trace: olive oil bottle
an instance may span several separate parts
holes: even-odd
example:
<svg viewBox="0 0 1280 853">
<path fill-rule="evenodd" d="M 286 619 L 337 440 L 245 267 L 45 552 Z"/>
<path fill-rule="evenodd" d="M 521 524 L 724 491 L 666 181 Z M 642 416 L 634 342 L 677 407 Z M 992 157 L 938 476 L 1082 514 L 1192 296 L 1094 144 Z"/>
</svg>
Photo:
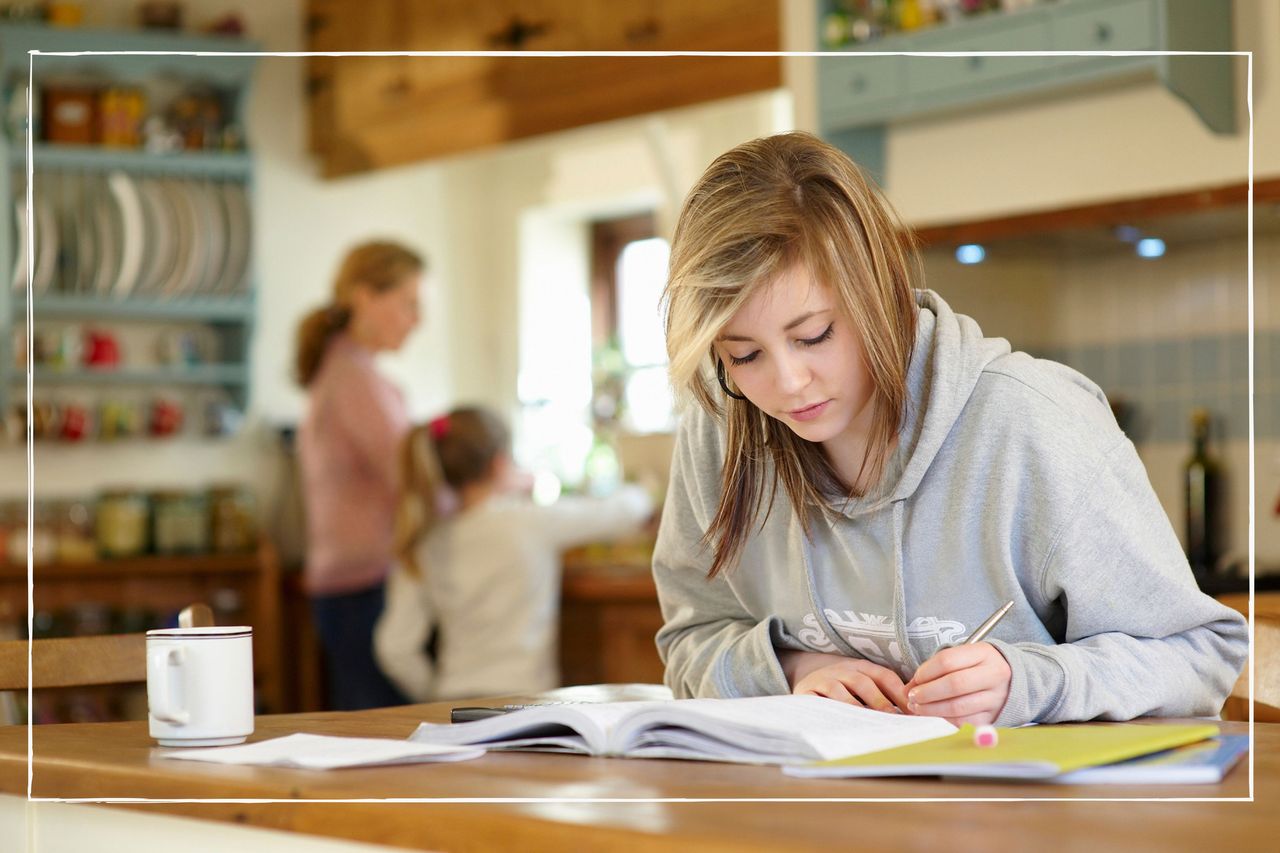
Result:
<svg viewBox="0 0 1280 853">
<path fill-rule="evenodd" d="M 1186 504 L 1186 548 L 1189 561 L 1194 572 L 1198 575 L 1213 574 L 1222 551 L 1221 530 L 1221 471 L 1219 463 L 1209 452 L 1210 415 L 1203 407 L 1192 411 L 1191 419 L 1193 442 L 1193 453 L 1184 466 L 1184 477 Z"/>
</svg>

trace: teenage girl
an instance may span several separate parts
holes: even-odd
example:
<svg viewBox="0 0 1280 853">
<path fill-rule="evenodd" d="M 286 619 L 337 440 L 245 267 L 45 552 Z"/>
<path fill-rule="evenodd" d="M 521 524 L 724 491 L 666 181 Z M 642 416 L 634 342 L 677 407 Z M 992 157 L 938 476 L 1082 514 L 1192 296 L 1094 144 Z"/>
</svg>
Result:
<svg viewBox="0 0 1280 853">
<path fill-rule="evenodd" d="M 1247 635 L 1243 617 L 1201 593 L 1133 446 L 1117 426 L 1098 387 L 1070 368 L 1015 352 L 928 290 L 916 290 L 918 263 L 912 244 L 882 196 L 842 152 L 806 133 L 789 133 L 744 143 L 714 161 L 686 199 L 674 236 L 666 296 L 671 383 L 697 400 L 681 421 L 653 566 L 666 623 L 657 636 L 669 685 L 678 697 L 810 693 L 882 710 L 996 724 L 1217 714 L 1246 657 Z M 956 646 L 1007 600 L 1015 604 L 985 642 Z"/>
<path fill-rule="evenodd" d="M 404 693 L 416 701 L 540 692 L 559 686 L 557 639 L 562 551 L 576 545 L 616 537 L 637 529 L 653 510 L 644 490 L 626 485 L 609 498 L 565 497 L 545 507 L 514 494 L 509 432 L 497 416 L 482 408 L 460 408 L 411 431 L 404 445 L 402 462 L 404 489 L 400 507 L 399 561 L 389 581 L 386 608 L 374 632 L 378 664 Z M 452 491 L 458 510 L 442 518 L 439 495 Z M 434 656 L 426 649 L 434 633 Z"/>
</svg>

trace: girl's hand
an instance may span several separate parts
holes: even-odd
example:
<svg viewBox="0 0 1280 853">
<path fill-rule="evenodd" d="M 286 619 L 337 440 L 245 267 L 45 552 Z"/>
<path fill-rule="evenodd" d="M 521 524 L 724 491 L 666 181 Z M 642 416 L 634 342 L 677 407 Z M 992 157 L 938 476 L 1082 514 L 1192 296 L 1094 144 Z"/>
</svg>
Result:
<svg viewBox="0 0 1280 853">
<path fill-rule="evenodd" d="M 814 668 L 794 682 L 792 693 L 798 695 L 817 695 L 854 705 L 891 713 L 905 712 L 907 707 L 906 690 L 901 678 L 892 670 L 862 659 L 828 656 L 837 660 Z"/>
<path fill-rule="evenodd" d="M 989 643 L 982 642 L 942 649 L 922 664 L 905 687 L 909 712 L 920 715 L 943 717 L 954 724 L 971 723 L 975 725 L 992 724 L 999 715 L 1009 695 L 1012 672 L 1010 666 L 998 649 Z"/>
</svg>

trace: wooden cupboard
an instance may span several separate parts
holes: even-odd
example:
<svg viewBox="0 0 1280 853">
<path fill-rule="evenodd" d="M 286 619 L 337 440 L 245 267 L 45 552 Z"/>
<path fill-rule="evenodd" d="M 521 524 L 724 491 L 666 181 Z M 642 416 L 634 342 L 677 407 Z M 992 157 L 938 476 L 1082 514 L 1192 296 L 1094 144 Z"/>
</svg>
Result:
<svg viewBox="0 0 1280 853">
<path fill-rule="evenodd" d="M 183 556 L 153 556 L 85 562 L 40 564 L 34 567 L 32 595 L 34 614 L 59 614 L 90 604 L 116 612 L 130 609 L 154 614 L 161 620 L 194 602 L 214 603 L 230 600 L 230 604 L 217 609 L 221 625 L 231 618 L 254 627 L 254 664 L 257 699 L 260 711 L 270 713 L 286 710 L 284 663 L 282 649 L 279 564 L 273 547 L 264 541 L 255 552 Z M 11 619 L 25 622 L 27 611 L 27 566 L 0 562 L 0 610 Z M 129 630 L 147 630 L 160 624 L 132 625 Z"/>
<path fill-rule="evenodd" d="M 780 87 L 782 70 L 779 57 L 692 57 L 351 56 L 309 58 L 307 90 L 310 112 L 310 146 L 327 178 L 479 148 L 557 130 Z M 779 51 L 780 11 L 777 0 L 709 0 L 697 4 L 658 0 L 641 5 L 568 0 L 496 0 L 486 3 L 371 0 L 357 5 L 333 0 L 309 0 L 307 7 L 307 49 L 315 51 Z"/>
</svg>

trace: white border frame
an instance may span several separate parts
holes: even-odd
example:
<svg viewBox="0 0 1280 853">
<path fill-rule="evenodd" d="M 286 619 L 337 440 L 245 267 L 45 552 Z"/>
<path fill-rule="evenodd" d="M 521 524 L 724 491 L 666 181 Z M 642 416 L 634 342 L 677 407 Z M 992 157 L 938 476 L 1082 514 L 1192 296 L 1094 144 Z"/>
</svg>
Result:
<svg viewBox="0 0 1280 853">
<path fill-rule="evenodd" d="M 1254 162 L 1253 51 L 972 51 L 968 52 L 852 51 L 454 51 L 264 52 L 164 51 L 90 51 L 62 52 L 29 50 L 26 150 L 27 281 L 26 320 L 27 335 L 26 406 L 31 413 L 33 385 L 32 351 L 34 250 L 33 195 L 33 125 L 31 121 L 35 56 L 101 56 L 134 55 L 296 57 L 585 57 L 809 57 L 860 56 L 963 57 L 1068 56 L 1231 56 L 1247 58 L 1246 109 L 1248 119 L 1247 256 L 1248 281 L 1249 507 L 1248 537 L 1249 617 L 1249 797 L 1085 798 L 1059 797 L 994 798 L 380 798 L 348 800 L 338 799 L 248 799 L 48 798 L 32 796 L 33 760 L 31 646 L 28 642 L 28 734 L 27 797 L 29 802 L 103 803 L 291 803 L 380 802 L 403 803 L 563 803 L 800 802 L 846 803 L 923 802 L 1254 802 L 1254 647 L 1256 522 L 1254 326 Z M 27 417 L 27 629 L 30 638 L 34 614 L 33 529 L 34 488 L 33 417 Z"/>
</svg>

